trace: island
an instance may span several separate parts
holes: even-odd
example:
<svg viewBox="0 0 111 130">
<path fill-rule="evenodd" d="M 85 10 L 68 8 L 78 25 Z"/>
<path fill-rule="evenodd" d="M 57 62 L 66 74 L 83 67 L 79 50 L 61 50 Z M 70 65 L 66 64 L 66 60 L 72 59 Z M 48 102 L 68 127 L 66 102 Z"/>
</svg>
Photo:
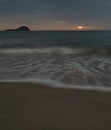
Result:
<svg viewBox="0 0 111 130">
<path fill-rule="evenodd" d="M 14 29 L 8 29 L 4 31 L 30 31 L 30 29 L 26 26 L 21 26 L 21 27 Z"/>
</svg>

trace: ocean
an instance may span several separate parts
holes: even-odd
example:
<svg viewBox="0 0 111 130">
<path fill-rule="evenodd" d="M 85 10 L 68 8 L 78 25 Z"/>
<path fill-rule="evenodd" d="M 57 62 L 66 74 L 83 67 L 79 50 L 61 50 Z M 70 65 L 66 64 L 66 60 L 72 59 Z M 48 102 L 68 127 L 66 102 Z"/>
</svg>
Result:
<svg viewBox="0 0 111 130">
<path fill-rule="evenodd" d="M 106 90 L 111 91 L 111 31 L 42 31 L 20 32 L 9 32 L 1 31 L 0 34 L 0 82 L 31 82 L 37 83 L 44 84 L 55 87 L 61 87 L 72 88 L 87 89 Z"/>
</svg>

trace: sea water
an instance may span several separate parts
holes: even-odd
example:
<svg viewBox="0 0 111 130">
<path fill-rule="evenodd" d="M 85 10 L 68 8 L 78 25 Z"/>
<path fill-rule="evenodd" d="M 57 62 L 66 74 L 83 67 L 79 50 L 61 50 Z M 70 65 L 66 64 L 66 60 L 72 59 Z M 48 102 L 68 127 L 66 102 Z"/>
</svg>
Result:
<svg viewBox="0 0 111 130">
<path fill-rule="evenodd" d="M 30 82 L 34 82 L 46 84 L 57 87 L 77 88 L 96 89 L 111 90 L 111 31 L 42 31 L 20 32 L 9 32 L 1 31 L 0 34 L 0 81 L 4 81 L 7 82 L 11 81 Z"/>
</svg>

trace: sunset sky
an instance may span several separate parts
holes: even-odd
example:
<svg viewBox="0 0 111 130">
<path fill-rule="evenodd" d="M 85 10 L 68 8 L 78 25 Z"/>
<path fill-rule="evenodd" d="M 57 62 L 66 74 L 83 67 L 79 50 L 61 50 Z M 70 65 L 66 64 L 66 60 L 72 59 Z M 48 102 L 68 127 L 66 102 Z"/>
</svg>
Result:
<svg viewBox="0 0 111 130">
<path fill-rule="evenodd" d="M 80 29 L 77 27 L 83 27 L 83 29 L 91 30 L 96 29 L 106 29 L 111 30 L 111 0 L 0 0 L 0 30 L 6 29 L 9 28 L 15 28 L 19 26 L 24 25 L 28 26 L 33 30 L 71 30 Z"/>
</svg>

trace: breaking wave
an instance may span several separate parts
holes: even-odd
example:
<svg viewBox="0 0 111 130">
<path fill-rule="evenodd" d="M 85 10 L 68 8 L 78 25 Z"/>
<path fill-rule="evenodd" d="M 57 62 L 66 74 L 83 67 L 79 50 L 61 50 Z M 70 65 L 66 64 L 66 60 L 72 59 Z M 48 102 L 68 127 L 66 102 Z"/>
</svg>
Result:
<svg viewBox="0 0 111 130">
<path fill-rule="evenodd" d="M 53 47 L 51 48 L 15 48 L 11 49 L 13 48 L 5 49 L 0 49 L 0 54 L 17 54 L 15 53 L 19 54 L 17 53 L 22 54 L 84 54 L 82 53 L 91 54 L 99 53 L 102 54 L 111 54 L 111 48 L 96 48 L 92 47 L 78 48 L 61 47 Z"/>
</svg>

